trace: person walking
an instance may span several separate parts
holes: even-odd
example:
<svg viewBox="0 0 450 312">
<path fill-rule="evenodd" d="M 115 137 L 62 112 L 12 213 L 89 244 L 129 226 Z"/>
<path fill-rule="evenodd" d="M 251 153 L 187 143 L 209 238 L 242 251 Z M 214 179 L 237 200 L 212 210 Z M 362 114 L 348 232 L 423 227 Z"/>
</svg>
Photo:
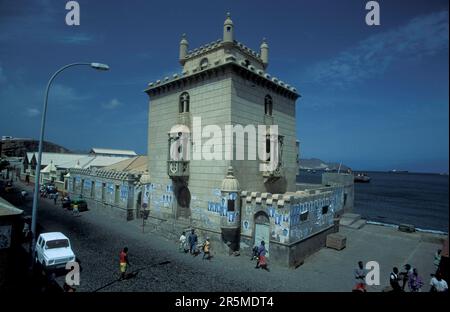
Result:
<svg viewBox="0 0 450 312">
<path fill-rule="evenodd" d="M 187 248 L 186 247 L 186 233 L 183 231 L 179 239 L 179 251 L 182 252 L 186 252 Z"/>
<path fill-rule="evenodd" d="M 188 241 L 190 249 L 189 249 L 191 254 L 194 255 L 196 255 L 196 247 L 198 240 L 197 234 L 196 234 L 194 229 L 192 229 L 190 234 L 188 238 Z"/>
<path fill-rule="evenodd" d="M 404 292 L 406 284 L 408 284 L 408 280 L 409 280 L 411 275 L 413 274 L 413 270 L 410 264 L 405 264 L 404 267 L 405 271 L 401 272 L 400 275 L 401 276 L 402 276 L 403 283 L 402 285 L 402 289 Z"/>
<path fill-rule="evenodd" d="M 203 244 L 203 260 L 205 259 L 209 260 L 211 259 L 210 254 L 210 249 L 211 245 L 208 236 Z"/>
<path fill-rule="evenodd" d="M 366 271 L 364 268 L 363 263 L 364 262 L 360 261 L 358 263 L 358 268 L 355 269 L 354 273 L 354 277 L 356 281 L 355 287 L 354 287 L 353 291 L 367 292 L 366 291 L 366 279 L 365 281 L 366 275 Z"/>
<path fill-rule="evenodd" d="M 78 204 L 74 204 L 72 210 L 73 215 L 76 216 L 80 216 L 80 212 L 78 206 Z"/>
<path fill-rule="evenodd" d="M 400 283 L 399 271 L 397 267 L 394 267 L 392 272 L 390 274 L 390 283 L 393 292 L 401 292 L 402 290 Z"/>
<path fill-rule="evenodd" d="M 131 265 L 130 264 L 128 258 L 128 248 L 126 247 L 120 252 L 119 256 L 119 260 L 120 278 L 119 280 L 125 279 L 126 277 L 127 266 Z"/>
<path fill-rule="evenodd" d="M 408 282 L 408 286 L 411 292 L 420 292 L 421 289 L 423 285 L 423 282 L 421 278 L 418 273 L 418 271 L 415 267 L 413 270 L 413 272 L 409 277 Z"/>
<path fill-rule="evenodd" d="M 57 191 L 54 195 L 53 193 L 53 197 L 54 205 L 58 204 L 57 203 L 57 201 L 59 194 Z"/>
<path fill-rule="evenodd" d="M 265 242 L 263 241 L 261 241 L 260 245 L 258 248 L 258 256 L 257 263 L 255 267 L 256 269 L 261 268 L 265 270 L 269 271 L 269 270 L 267 266 L 266 256 L 267 250 L 265 247 Z"/>
</svg>

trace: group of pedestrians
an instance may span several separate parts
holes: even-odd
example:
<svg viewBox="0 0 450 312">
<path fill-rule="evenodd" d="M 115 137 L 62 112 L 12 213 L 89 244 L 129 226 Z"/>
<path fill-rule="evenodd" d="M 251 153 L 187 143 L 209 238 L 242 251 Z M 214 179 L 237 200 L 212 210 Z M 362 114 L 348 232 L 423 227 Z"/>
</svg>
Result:
<svg viewBox="0 0 450 312">
<path fill-rule="evenodd" d="M 407 284 L 410 292 L 420 292 L 424 284 L 422 277 L 419 274 L 417 268 L 413 268 L 410 264 L 404 264 L 404 271 L 400 272 L 398 268 L 394 267 L 391 272 L 389 278 L 390 284 L 393 292 L 404 292 Z"/>
<path fill-rule="evenodd" d="M 398 267 L 394 267 L 390 275 L 390 284 L 394 292 L 401 292 L 405 291 L 407 285 L 410 292 L 420 292 L 424 284 L 423 279 L 419 275 L 417 268 L 413 268 L 410 264 L 404 264 L 404 271 L 399 273 Z M 436 272 L 433 274 L 431 274 L 431 279 L 429 285 L 430 287 L 429 292 L 448 292 L 448 287 L 447 283 L 443 278 L 442 273 L 439 268 L 440 264 L 441 256 L 441 250 L 439 249 L 436 253 L 434 259 L 434 264 L 436 267 Z"/>
<path fill-rule="evenodd" d="M 403 266 L 403 271 L 399 271 L 398 267 L 393 267 L 393 268 L 389 275 L 389 281 L 392 292 L 404 292 L 409 290 L 409 292 L 421 292 L 425 284 L 422 277 L 419 274 L 419 270 L 408 263 Z M 429 283 L 430 288 L 429 289 L 430 292 L 448 292 L 448 287 L 447 282 L 443 279 L 443 275 L 440 270 L 441 250 L 438 250 L 435 255 L 434 260 L 434 264 L 436 267 L 436 272 L 431 275 L 431 279 Z M 366 280 L 367 272 L 362 261 L 358 261 L 358 267 L 354 270 L 355 285 L 352 291 L 359 292 L 366 292 Z"/>
<path fill-rule="evenodd" d="M 194 256 L 196 256 L 202 252 L 203 252 L 202 260 L 211 260 L 212 256 L 211 255 L 211 242 L 208 236 L 203 243 L 199 245 L 198 242 L 198 237 L 193 228 L 187 238 L 186 236 L 186 232 L 183 231 L 179 239 L 179 252 L 189 253 Z"/>
</svg>

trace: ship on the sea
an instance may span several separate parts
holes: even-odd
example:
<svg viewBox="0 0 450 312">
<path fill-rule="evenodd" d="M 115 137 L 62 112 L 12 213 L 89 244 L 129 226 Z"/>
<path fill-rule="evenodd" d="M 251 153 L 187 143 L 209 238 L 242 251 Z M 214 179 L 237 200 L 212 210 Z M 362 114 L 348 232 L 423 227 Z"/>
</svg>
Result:
<svg viewBox="0 0 450 312">
<path fill-rule="evenodd" d="M 388 171 L 391 173 L 409 173 L 409 171 L 405 170 L 400 170 L 395 169 Z"/>
<path fill-rule="evenodd" d="M 355 175 L 354 176 L 354 182 L 357 183 L 369 183 L 371 179 L 367 174 L 363 173 L 359 173 Z"/>
</svg>

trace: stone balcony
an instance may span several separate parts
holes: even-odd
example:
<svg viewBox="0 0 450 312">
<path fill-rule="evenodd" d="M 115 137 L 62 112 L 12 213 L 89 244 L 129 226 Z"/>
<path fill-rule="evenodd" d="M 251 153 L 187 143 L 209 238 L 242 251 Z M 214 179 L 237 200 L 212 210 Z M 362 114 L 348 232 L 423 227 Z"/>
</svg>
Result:
<svg viewBox="0 0 450 312">
<path fill-rule="evenodd" d="M 172 160 L 168 160 L 167 163 L 167 168 L 168 176 L 172 178 L 187 177 L 189 176 L 189 161 L 182 161 L 184 160 L 178 161 Z"/>
<path fill-rule="evenodd" d="M 262 171 L 262 174 L 264 178 L 269 179 L 275 179 L 279 178 L 283 176 L 282 164 L 280 162 L 277 167 L 273 170 L 266 170 Z M 267 164 L 270 162 L 266 162 Z"/>
</svg>

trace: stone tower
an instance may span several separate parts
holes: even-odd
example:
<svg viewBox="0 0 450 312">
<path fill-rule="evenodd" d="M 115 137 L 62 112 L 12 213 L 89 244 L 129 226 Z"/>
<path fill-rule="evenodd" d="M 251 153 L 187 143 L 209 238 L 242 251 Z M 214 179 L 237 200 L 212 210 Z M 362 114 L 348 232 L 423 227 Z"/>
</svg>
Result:
<svg viewBox="0 0 450 312">
<path fill-rule="evenodd" d="M 175 219 L 201 230 L 216 233 L 222 228 L 239 227 L 239 211 L 230 212 L 227 203 L 234 199 L 237 191 L 280 193 L 296 190 L 297 156 L 296 140 L 295 103 L 299 96 L 296 89 L 265 71 L 268 66 L 268 45 L 264 39 L 258 53 L 234 39 L 234 25 L 228 13 L 223 26 L 223 38 L 188 51 L 188 43 L 184 34 L 180 44 L 179 60 L 182 66 L 181 73 L 150 83 L 145 91 L 150 98 L 148 140 L 149 171 L 152 191 L 150 202 L 151 216 L 164 219 Z M 275 142 L 279 143 L 277 152 L 280 160 L 273 171 L 260 171 L 260 164 L 268 159 L 248 159 L 252 149 L 257 152 L 257 142 L 249 139 L 248 132 L 240 142 L 237 137 L 233 138 L 233 150 L 239 146 L 245 149 L 244 157 L 226 158 L 226 126 L 248 126 L 252 127 L 278 125 L 278 134 L 267 133 L 266 143 Z M 210 130 L 221 130 L 223 135 L 222 143 L 211 147 L 208 143 Z M 235 181 L 240 190 L 223 190 L 224 180 Z M 212 159 L 204 159 L 202 152 L 214 150 Z M 234 204 L 234 210 L 242 205 Z"/>
</svg>

